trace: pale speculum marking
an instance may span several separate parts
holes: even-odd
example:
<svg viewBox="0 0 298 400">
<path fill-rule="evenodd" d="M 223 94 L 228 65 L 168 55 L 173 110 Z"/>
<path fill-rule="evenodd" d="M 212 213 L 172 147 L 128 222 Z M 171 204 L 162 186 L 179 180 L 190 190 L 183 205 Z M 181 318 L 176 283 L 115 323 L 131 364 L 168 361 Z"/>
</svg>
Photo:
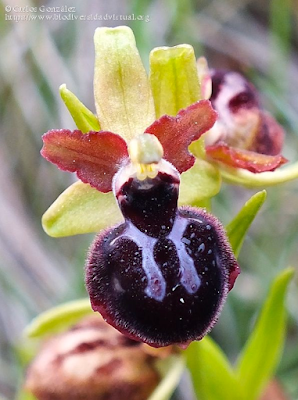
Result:
<svg viewBox="0 0 298 400">
<path fill-rule="evenodd" d="M 159 239 L 151 237 L 142 232 L 130 222 L 128 221 L 125 229 L 121 236 L 122 239 L 128 239 L 134 242 L 142 252 L 142 266 L 147 278 L 147 285 L 145 292 L 147 296 L 156 300 L 157 301 L 162 301 L 166 295 L 167 285 L 161 271 L 154 258 L 154 247 Z M 172 229 L 169 235 L 165 236 L 174 243 L 179 262 L 179 272 L 181 284 L 189 294 L 193 294 L 199 289 L 201 281 L 196 270 L 193 260 L 187 252 L 185 246 L 186 243 L 183 242 L 183 234 L 188 223 L 186 219 L 177 215 Z M 116 239 L 114 239 L 112 243 L 114 246 Z"/>
</svg>

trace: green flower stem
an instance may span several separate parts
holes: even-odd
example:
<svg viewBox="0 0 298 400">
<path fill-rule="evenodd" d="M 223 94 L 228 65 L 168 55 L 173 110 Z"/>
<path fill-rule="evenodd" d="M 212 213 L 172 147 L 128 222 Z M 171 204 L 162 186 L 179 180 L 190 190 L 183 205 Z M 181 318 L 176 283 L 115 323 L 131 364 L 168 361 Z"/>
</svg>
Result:
<svg viewBox="0 0 298 400">
<path fill-rule="evenodd" d="M 268 172 L 258 173 L 255 174 L 249 171 L 241 169 L 230 168 L 230 167 L 221 166 L 221 173 L 222 177 L 226 182 L 231 184 L 242 185 L 250 188 L 257 187 L 267 187 L 276 185 L 282 183 L 288 182 L 298 178 L 298 161 L 290 165 L 276 170 L 272 172 Z"/>
<path fill-rule="evenodd" d="M 163 378 L 159 384 L 147 400 L 169 400 L 171 397 L 179 382 L 185 367 L 185 361 L 184 357 L 180 356 L 172 356 L 167 359 L 160 362 L 163 371 L 161 371 Z"/>
</svg>

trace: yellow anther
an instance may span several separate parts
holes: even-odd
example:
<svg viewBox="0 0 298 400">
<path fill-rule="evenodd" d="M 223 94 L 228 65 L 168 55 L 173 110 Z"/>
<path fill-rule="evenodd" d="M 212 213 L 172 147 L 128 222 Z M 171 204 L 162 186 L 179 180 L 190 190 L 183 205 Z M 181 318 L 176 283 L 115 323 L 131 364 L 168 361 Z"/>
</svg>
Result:
<svg viewBox="0 0 298 400">
<path fill-rule="evenodd" d="M 138 180 L 145 180 L 146 178 L 150 178 L 152 179 L 156 177 L 158 173 L 158 168 L 157 164 L 137 164 L 137 170 L 136 175 Z"/>
</svg>

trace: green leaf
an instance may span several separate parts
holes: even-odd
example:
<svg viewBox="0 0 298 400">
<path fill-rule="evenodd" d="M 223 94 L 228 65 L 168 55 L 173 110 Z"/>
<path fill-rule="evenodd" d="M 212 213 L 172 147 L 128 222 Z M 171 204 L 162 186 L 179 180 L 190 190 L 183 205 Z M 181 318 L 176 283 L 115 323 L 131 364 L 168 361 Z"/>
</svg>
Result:
<svg viewBox="0 0 298 400">
<path fill-rule="evenodd" d="M 254 329 L 247 341 L 238 362 L 237 369 L 238 378 L 243 388 L 243 392 L 246 393 L 244 400 L 257 400 L 273 375 L 280 359 L 284 343 L 286 324 L 286 315 L 285 300 L 289 283 L 294 275 L 294 269 L 288 268 L 279 274 L 272 284 L 267 298 L 264 304 Z"/>
<path fill-rule="evenodd" d="M 201 159 L 197 159 L 193 167 L 187 171 L 181 174 L 181 180 L 179 196 L 179 205 L 190 205 L 197 206 L 201 202 L 214 196 L 219 192 L 221 185 L 221 176 L 219 170 L 211 164 L 206 161 Z"/>
<path fill-rule="evenodd" d="M 232 221 L 227 225 L 226 229 L 229 240 L 233 250 L 236 257 L 239 255 L 245 236 L 245 235 L 258 212 L 263 204 L 265 200 L 267 195 L 265 190 L 255 194 L 248 200 L 240 211 Z"/>
<path fill-rule="evenodd" d="M 147 400 L 169 400 L 171 397 L 174 391 L 178 385 L 185 367 L 185 359 L 181 356 L 173 356 L 158 362 L 159 369 L 163 378 L 159 384 Z"/>
<path fill-rule="evenodd" d="M 184 44 L 173 47 L 161 47 L 153 49 L 150 54 L 150 81 L 154 99 L 156 116 L 157 118 L 165 114 L 175 116 L 179 110 L 187 107 L 200 99 L 200 87 L 194 51 L 191 45 Z"/>
<path fill-rule="evenodd" d="M 289 65 L 292 38 L 294 33 L 293 29 L 292 18 L 295 3 L 290 0 L 271 0 L 270 3 L 269 10 L 270 26 L 268 30 L 271 40 L 268 44 L 272 46 L 269 50 L 270 60 L 267 76 L 268 81 L 273 83 L 276 91 L 275 94 L 281 98 L 285 96 L 289 88 L 290 78 L 285 72 Z M 279 78 L 284 75 L 284 79 Z"/>
<path fill-rule="evenodd" d="M 133 137 L 144 132 L 147 127 L 155 120 L 154 103 L 148 78 L 137 49 L 134 36 L 132 30 L 126 26 L 114 28 L 96 28 L 94 39 L 95 45 L 95 59 L 94 90 L 97 115 L 102 129 L 116 133 L 122 136 L 126 141 L 130 141 Z"/>
<path fill-rule="evenodd" d="M 68 236 L 99 231 L 114 224 L 121 222 L 123 218 L 112 192 L 106 193 L 102 193 L 93 188 L 89 185 L 82 182 L 78 181 L 65 190 L 49 208 L 42 217 L 42 224 L 44 229 L 47 234 L 53 237 L 57 237 Z"/>
<path fill-rule="evenodd" d="M 274 171 L 258 173 L 253 173 L 246 170 L 223 166 L 220 168 L 223 180 L 228 183 L 233 184 L 240 185 L 251 188 L 258 187 L 268 187 L 287 182 L 294 180 L 298 178 L 298 162 L 289 165 L 281 168 L 279 168 Z"/>
<path fill-rule="evenodd" d="M 53 308 L 43 313 L 38 316 L 26 327 L 25 331 L 25 335 L 30 338 L 41 338 L 47 335 L 59 332 L 65 330 L 87 315 L 93 314 L 90 304 L 90 299 L 80 299 L 82 300 L 77 300 L 66 303 Z"/>
<path fill-rule="evenodd" d="M 100 131 L 100 125 L 95 115 L 86 107 L 82 104 L 79 100 L 71 91 L 67 89 L 65 83 L 59 87 L 60 94 L 74 121 L 77 127 L 81 132 L 86 133 L 90 131 Z"/>
<path fill-rule="evenodd" d="M 20 390 L 17 395 L 15 400 L 37 400 L 37 398 L 32 394 L 24 390 Z M 2 400 L 1 396 L 0 399 L 1 400 Z"/>
<path fill-rule="evenodd" d="M 202 400 L 242 400 L 242 395 L 240 385 L 239 385 L 233 370 L 227 358 L 218 345 L 209 337 L 206 337 L 200 341 L 192 342 L 186 351 L 187 365 L 189 369 L 197 399 Z"/>
</svg>

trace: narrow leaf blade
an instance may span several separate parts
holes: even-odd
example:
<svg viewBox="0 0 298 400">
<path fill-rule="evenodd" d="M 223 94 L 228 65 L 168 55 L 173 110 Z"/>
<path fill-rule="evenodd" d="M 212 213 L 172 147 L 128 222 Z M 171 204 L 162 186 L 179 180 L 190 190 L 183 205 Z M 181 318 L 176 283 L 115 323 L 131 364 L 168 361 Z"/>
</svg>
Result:
<svg viewBox="0 0 298 400">
<path fill-rule="evenodd" d="M 200 341 L 191 343 L 191 344 L 186 351 L 187 363 L 192 379 L 193 384 L 197 399 L 204 400 L 241 400 L 242 396 L 238 382 L 230 364 L 225 355 L 216 343 L 210 338 L 210 337 L 206 337 Z"/>
<path fill-rule="evenodd" d="M 293 268 L 288 268 L 278 275 L 272 284 L 267 298 L 263 306 L 256 325 L 247 342 L 238 361 L 237 370 L 238 378 L 243 388 L 243 392 L 246 393 L 245 400 L 253 400 L 258 399 L 260 395 L 274 373 L 279 361 L 284 343 L 286 320 L 285 298 L 287 293 L 288 286 L 294 274 Z"/>
<path fill-rule="evenodd" d="M 47 335 L 59 332 L 66 329 L 74 324 L 82 318 L 88 315 L 93 314 L 90 303 L 90 299 L 80 299 L 82 300 L 77 300 L 66 303 L 53 308 L 43 313 L 38 316 L 26 327 L 25 331 L 25 335 L 30 338 L 41 338 Z"/>
<path fill-rule="evenodd" d="M 232 221 L 227 225 L 226 229 L 229 240 L 235 255 L 238 256 L 240 252 L 245 235 L 254 219 L 264 202 L 266 198 L 266 191 L 264 190 L 259 192 L 254 195 L 248 200 L 240 211 Z"/>
</svg>

